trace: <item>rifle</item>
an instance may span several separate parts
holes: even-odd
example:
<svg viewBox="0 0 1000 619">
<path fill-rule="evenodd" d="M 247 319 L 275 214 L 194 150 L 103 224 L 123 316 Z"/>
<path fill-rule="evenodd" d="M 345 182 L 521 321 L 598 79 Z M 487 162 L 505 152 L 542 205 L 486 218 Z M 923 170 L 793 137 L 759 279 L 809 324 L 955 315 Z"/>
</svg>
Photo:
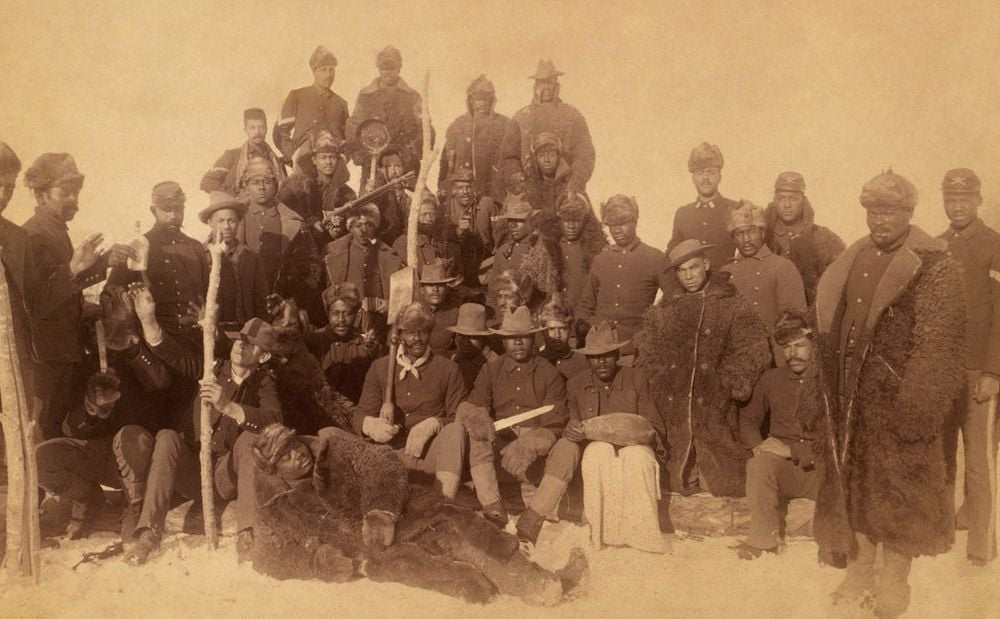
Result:
<svg viewBox="0 0 1000 619">
<path fill-rule="evenodd" d="M 393 190 L 399 186 L 414 178 L 414 172 L 410 171 L 397 178 L 389 181 L 366 194 L 330 211 L 326 212 L 327 216 L 342 216 L 348 213 L 352 210 L 365 204 L 372 202 Z"/>
</svg>

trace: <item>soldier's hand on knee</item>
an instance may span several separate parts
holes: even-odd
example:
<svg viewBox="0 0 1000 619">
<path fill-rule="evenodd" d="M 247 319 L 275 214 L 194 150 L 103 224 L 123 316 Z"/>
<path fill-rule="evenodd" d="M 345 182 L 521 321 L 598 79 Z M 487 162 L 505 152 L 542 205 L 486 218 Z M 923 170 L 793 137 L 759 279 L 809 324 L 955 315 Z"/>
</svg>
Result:
<svg viewBox="0 0 1000 619">
<path fill-rule="evenodd" d="M 412 457 L 418 459 L 422 457 L 426 445 L 443 427 L 440 419 L 433 417 L 422 421 L 412 428 L 408 434 L 405 448 L 405 452 Z"/>
<path fill-rule="evenodd" d="M 522 444 L 519 440 L 515 440 L 504 447 L 501 451 L 501 464 L 502 468 L 515 477 L 519 479 L 523 478 L 527 470 L 535 459 L 535 455 Z"/>
<path fill-rule="evenodd" d="M 394 425 L 379 417 L 366 417 L 363 422 L 362 430 L 364 434 L 373 440 L 379 443 L 386 443 L 392 440 L 399 430 L 399 426 Z"/>
<path fill-rule="evenodd" d="M 584 431 L 582 422 L 576 421 L 570 421 L 563 432 L 562 438 L 574 442 L 580 442 L 587 439 Z"/>
</svg>

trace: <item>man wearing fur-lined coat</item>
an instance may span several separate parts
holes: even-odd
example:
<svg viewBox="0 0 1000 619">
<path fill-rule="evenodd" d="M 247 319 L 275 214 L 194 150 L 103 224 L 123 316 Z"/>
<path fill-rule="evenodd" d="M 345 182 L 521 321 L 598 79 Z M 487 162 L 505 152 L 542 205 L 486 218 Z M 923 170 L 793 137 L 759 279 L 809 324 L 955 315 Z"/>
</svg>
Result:
<svg viewBox="0 0 1000 619">
<path fill-rule="evenodd" d="M 705 253 L 713 247 L 690 238 L 676 246 L 669 252 L 667 269 L 675 275 L 678 285 L 645 314 L 641 328 L 634 336 L 639 366 L 648 376 L 650 388 L 663 416 L 669 445 L 667 467 L 670 489 L 686 495 L 705 490 L 716 496 L 743 496 L 745 492 L 745 471 L 750 452 L 738 439 L 737 404 L 749 400 L 755 383 L 769 365 L 770 351 L 766 328 L 749 303 L 739 295 L 726 272 L 715 273 Z"/>
<path fill-rule="evenodd" d="M 877 615 L 895 617 L 906 609 L 910 596 L 908 577 L 912 557 L 945 553 L 953 542 L 954 523 L 942 434 L 963 387 L 964 304 L 960 271 L 945 242 L 909 224 L 917 199 L 915 186 L 890 170 L 867 182 L 860 197 L 871 234 L 852 245 L 826 270 L 817 287 L 815 311 L 821 356 L 821 379 L 806 383 L 799 405 L 826 415 L 813 423 L 824 435 L 818 460 L 821 479 L 814 524 L 816 540 L 822 551 L 847 554 L 847 575 L 833 595 L 837 603 L 873 600 Z M 883 544 L 883 562 L 875 574 L 876 545 Z"/>
</svg>

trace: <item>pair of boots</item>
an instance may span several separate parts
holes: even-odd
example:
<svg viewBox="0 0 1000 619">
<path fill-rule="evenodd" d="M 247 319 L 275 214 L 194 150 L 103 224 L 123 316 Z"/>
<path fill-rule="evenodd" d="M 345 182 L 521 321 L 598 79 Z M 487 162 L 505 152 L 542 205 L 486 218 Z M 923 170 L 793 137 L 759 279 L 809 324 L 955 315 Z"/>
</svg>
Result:
<svg viewBox="0 0 1000 619">
<path fill-rule="evenodd" d="M 863 606 L 871 605 L 876 615 L 880 617 L 896 617 L 902 614 L 909 605 L 911 589 L 908 582 L 912 558 L 894 551 L 883 546 L 883 560 L 880 569 L 876 570 L 875 566 L 877 546 L 865 534 L 855 533 L 857 548 L 856 558 L 848 561 L 846 577 L 833 593 L 834 604 L 859 603 Z"/>
</svg>

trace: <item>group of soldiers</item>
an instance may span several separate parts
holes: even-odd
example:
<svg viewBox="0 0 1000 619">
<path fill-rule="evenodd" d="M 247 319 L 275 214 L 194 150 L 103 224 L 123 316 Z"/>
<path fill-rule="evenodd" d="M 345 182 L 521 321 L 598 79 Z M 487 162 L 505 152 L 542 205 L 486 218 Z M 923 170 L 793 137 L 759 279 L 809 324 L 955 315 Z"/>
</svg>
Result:
<svg viewBox="0 0 1000 619">
<path fill-rule="evenodd" d="M 401 79 L 402 55 L 390 46 L 377 54 L 378 77 L 360 92 L 353 113 L 332 89 L 338 59 L 321 46 L 309 57 L 314 83 L 288 93 L 268 146 L 266 115 L 256 107 L 243 113 L 247 143 L 224 153 L 201 180 L 209 204 L 197 214 L 212 230 L 207 244 L 182 233 L 187 197 L 177 182 L 163 181 L 151 189 L 152 228 L 140 240 L 103 249 L 100 233 L 73 247 L 68 234 L 84 179 L 70 154 L 45 153 L 23 175 L 38 207 L 22 228 L 0 217 L 0 246 L 38 437 L 39 480 L 44 490 L 72 501 L 69 537 L 84 536 L 105 501 L 99 484 L 122 487 L 127 503 L 121 526 L 128 561 L 140 565 L 156 552 L 174 496 L 198 497 L 200 414 L 210 412 L 216 493 L 236 502 L 239 556 L 252 557 L 260 488 L 307 476 L 313 464 L 304 453 L 261 438 L 266 428 L 280 423 L 301 435 L 360 439 L 389 447 L 414 477 L 426 476 L 449 499 L 471 483 L 486 519 L 502 527 L 509 519 L 504 487 L 519 485 L 525 508 L 515 524 L 519 537 L 531 543 L 565 505 L 579 500 L 594 543 L 662 552 L 669 519 L 659 498 L 666 492 L 748 497 L 752 513 L 751 534 L 737 550 L 747 560 L 780 550 L 783 506 L 799 496 L 817 500 L 815 530 L 822 560 L 848 569 L 837 599 L 872 599 L 881 613 L 894 616 L 907 607 L 910 559 L 948 550 L 957 524 L 969 528 L 968 558 L 979 565 L 994 560 L 995 414 L 1000 359 L 1000 236 L 979 219 L 980 179 L 969 169 L 950 170 L 941 187 L 951 227 L 936 239 L 909 223 L 918 199 L 912 183 L 890 170 L 864 184 L 860 198 L 871 233 L 848 248 L 834 232 L 816 224 L 801 173 L 779 173 L 767 208 L 721 196 L 722 152 L 706 142 L 693 149 L 688 164 L 697 200 L 678 208 L 665 252 L 638 238 L 639 204 L 627 195 L 613 195 L 594 209 L 586 193 L 596 156 L 584 116 L 559 98 L 559 73 L 551 61 L 538 62 L 532 102 L 509 119 L 495 111 L 494 86 L 482 75 L 467 88 L 467 110 L 446 131 L 437 192 L 411 192 L 422 154 L 421 97 Z M 209 242 L 225 246 L 219 271 L 215 380 L 203 380 L 201 317 L 210 274 Z M 389 317 L 391 275 L 405 266 L 411 244 L 416 246 L 418 289 L 399 314 Z M 9 200 L 22 165 L 9 146 L 0 143 L 0 213 Z M 958 432 L 965 440 L 965 501 L 956 521 L 951 496 Z M 83 303 L 82 290 L 103 280 L 100 308 Z M 543 407 L 546 412 L 498 431 L 496 422 Z M 349 187 L 348 159 L 362 166 L 360 192 Z M 372 150 L 366 136 L 375 126 L 389 141 Z M 408 238 L 406 221 L 418 209 L 416 239 Z M 882 543 L 885 560 L 875 578 L 875 546 Z M 371 520 L 390 532 L 397 513 Z"/>
</svg>

